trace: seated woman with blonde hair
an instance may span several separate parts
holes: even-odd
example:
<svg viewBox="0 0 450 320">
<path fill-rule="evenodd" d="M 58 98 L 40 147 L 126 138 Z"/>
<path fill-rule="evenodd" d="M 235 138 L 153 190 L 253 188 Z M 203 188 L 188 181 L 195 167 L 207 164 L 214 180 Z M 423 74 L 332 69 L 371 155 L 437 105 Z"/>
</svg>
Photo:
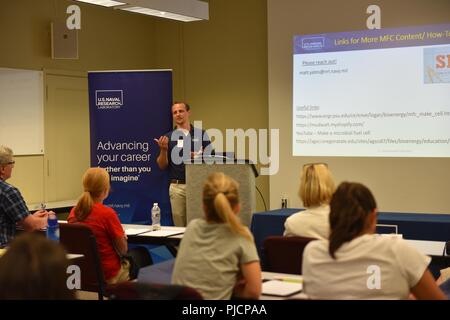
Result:
<svg viewBox="0 0 450 320">
<path fill-rule="evenodd" d="M 89 168 L 85 173 L 83 177 L 83 185 L 84 191 L 78 201 L 77 205 L 72 209 L 68 218 L 68 223 L 82 223 L 88 225 L 92 230 L 95 235 L 105 280 L 110 284 L 128 280 L 130 279 L 130 261 L 120 258 L 128 252 L 127 238 L 124 231 L 117 214 L 112 208 L 103 205 L 103 202 L 108 196 L 110 188 L 110 180 L 108 172 L 102 168 Z"/>
<path fill-rule="evenodd" d="M 437 285 L 427 267 L 431 259 L 412 247 L 404 240 L 398 237 L 384 236 L 375 234 L 377 218 L 377 207 L 374 197 L 368 188 L 361 184 L 345 182 L 339 185 L 330 202 L 330 222 L 331 232 L 329 240 L 319 240 L 310 242 L 306 247 L 303 254 L 303 285 L 304 291 L 311 299 L 407 299 L 411 293 L 418 299 L 447 299 Z"/>
<path fill-rule="evenodd" d="M 321 239 L 327 239 L 329 236 L 329 203 L 335 189 L 335 185 L 331 173 L 326 164 L 320 163 L 315 164 L 307 164 L 303 166 L 300 184 L 299 195 L 306 210 L 295 213 L 287 219 L 286 218 L 284 236 L 298 236 Z"/>
<path fill-rule="evenodd" d="M 258 254 L 251 234 L 248 228 L 242 225 L 237 216 L 240 208 L 237 182 L 222 173 L 218 172 L 210 174 L 203 188 L 203 206 L 205 217 L 193 220 L 188 224 L 176 258 L 172 279 L 172 283 L 197 289 L 205 299 L 229 299 L 235 297 L 250 299 L 258 299 L 261 293 L 261 271 Z"/>
</svg>

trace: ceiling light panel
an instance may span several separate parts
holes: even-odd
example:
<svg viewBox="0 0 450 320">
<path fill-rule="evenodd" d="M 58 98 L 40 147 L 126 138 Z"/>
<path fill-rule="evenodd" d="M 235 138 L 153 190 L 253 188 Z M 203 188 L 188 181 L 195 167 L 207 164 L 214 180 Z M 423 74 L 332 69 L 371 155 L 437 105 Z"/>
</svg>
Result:
<svg viewBox="0 0 450 320">
<path fill-rule="evenodd" d="M 75 1 L 87 3 L 97 5 L 108 7 L 112 7 L 120 5 L 124 5 L 126 3 L 122 2 L 109 0 L 75 0 Z"/>
</svg>

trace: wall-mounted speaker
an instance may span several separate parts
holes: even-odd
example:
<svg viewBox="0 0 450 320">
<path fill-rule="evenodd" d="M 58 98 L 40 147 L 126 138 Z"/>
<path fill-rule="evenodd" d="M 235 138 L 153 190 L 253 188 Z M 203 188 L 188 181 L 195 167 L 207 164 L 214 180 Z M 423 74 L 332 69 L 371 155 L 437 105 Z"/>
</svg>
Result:
<svg viewBox="0 0 450 320">
<path fill-rule="evenodd" d="M 51 47 L 52 59 L 78 59 L 78 29 L 69 30 L 66 25 L 65 21 L 63 22 L 51 22 Z"/>
</svg>

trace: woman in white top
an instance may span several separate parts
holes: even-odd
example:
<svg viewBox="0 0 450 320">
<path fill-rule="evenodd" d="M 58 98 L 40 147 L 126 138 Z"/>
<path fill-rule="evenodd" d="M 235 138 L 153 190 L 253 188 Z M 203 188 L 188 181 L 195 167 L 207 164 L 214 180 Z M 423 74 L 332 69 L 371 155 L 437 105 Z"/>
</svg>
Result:
<svg viewBox="0 0 450 320">
<path fill-rule="evenodd" d="M 337 189 L 330 202 L 330 239 L 310 242 L 305 249 L 303 257 L 304 292 L 312 299 L 407 299 L 411 292 L 417 299 L 446 299 L 445 295 L 437 286 L 427 267 L 431 259 L 418 251 L 401 238 L 374 234 L 376 228 L 377 212 L 375 199 L 369 189 L 358 183 L 343 182 Z"/>
<path fill-rule="evenodd" d="M 307 164 L 303 166 L 299 192 L 300 197 L 306 210 L 291 215 L 286 221 L 284 235 L 287 236 L 298 236 L 322 239 L 328 239 L 329 233 L 329 203 L 335 189 L 335 184 L 327 165 L 322 163 L 315 164 Z"/>
</svg>

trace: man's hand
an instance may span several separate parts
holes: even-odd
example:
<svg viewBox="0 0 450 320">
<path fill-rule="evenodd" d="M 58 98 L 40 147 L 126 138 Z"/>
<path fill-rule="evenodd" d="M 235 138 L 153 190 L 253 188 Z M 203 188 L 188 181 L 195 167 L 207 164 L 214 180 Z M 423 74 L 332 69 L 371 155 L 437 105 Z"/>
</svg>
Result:
<svg viewBox="0 0 450 320">
<path fill-rule="evenodd" d="M 47 221 L 49 213 L 55 213 L 52 211 L 49 212 L 44 210 L 40 210 L 26 217 L 21 221 L 18 223 L 27 231 L 32 231 L 42 229 L 46 227 L 47 225 Z"/>
<path fill-rule="evenodd" d="M 197 152 L 191 152 L 191 159 L 194 159 L 202 155 L 203 153 L 203 147 L 201 147 L 201 149 Z"/>
<path fill-rule="evenodd" d="M 166 136 L 162 136 L 158 139 L 154 139 L 155 143 L 156 141 L 158 145 L 161 150 L 168 150 L 168 146 L 169 138 Z"/>
<path fill-rule="evenodd" d="M 49 214 L 52 214 L 56 216 L 56 214 L 52 211 L 40 210 L 36 212 L 32 215 L 40 219 L 38 220 L 39 228 L 40 229 L 42 229 L 46 227 Z"/>
<path fill-rule="evenodd" d="M 160 149 L 160 152 L 157 158 L 157 163 L 159 167 L 161 170 L 165 170 L 168 166 L 168 148 L 169 138 L 166 136 L 162 136 L 158 139 L 154 139 L 154 140 L 158 145 Z"/>
<path fill-rule="evenodd" d="M 38 210 L 40 211 L 35 211 L 37 212 L 33 213 L 33 217 L 34 216 L 39 218 L 48 217 L 49 212 L 48 212 L 45 210 Z M 54 213 L 53 211 L 50 212 Z"/>
</svg>

